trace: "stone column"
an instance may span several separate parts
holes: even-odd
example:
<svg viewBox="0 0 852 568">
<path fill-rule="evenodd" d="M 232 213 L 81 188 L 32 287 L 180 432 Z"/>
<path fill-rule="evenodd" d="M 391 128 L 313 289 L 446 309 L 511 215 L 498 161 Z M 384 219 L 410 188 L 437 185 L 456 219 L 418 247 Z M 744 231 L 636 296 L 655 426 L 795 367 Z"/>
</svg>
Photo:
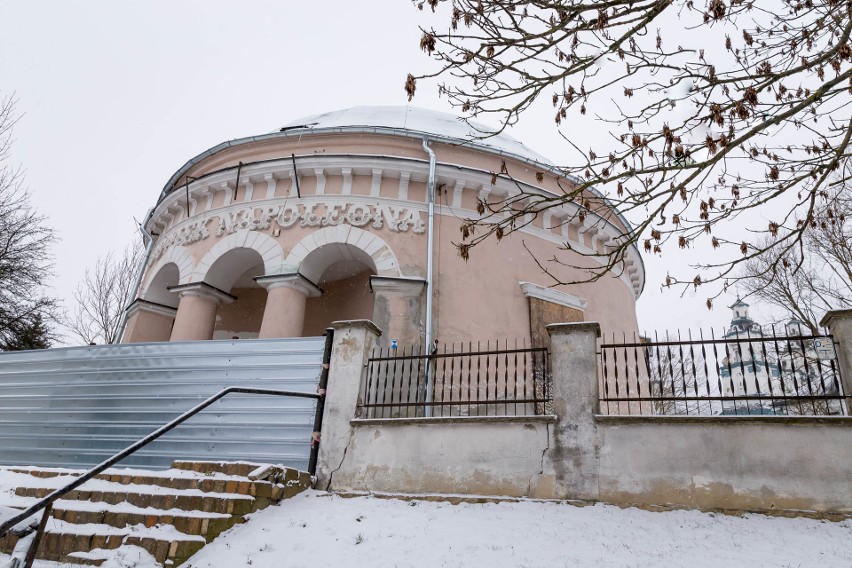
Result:
<svg viewBox="0 0 852 568">
<path fill-rule="evenodd" d="M 218 305 L 233 302 L 237 298 L 204 282 L 198 282 L 169 287 L 169 292 L 180 294 L 180 299 L 170 341 L 187 341 L 212 339 Z"/>
<path fill-rule="evenodd" d="M 297 273 L 281 274 L 256 277 L 255 281 L 267 290 L 267 299 L 264 310 L 263 318 L 258 338 L 301 337 L 303 331 L 306 302 L 307 298 L 321 295 L 321 291 L 313 283 Z"/>
<path fill-rule="evenodd" d="M 843 382 L 842 387 L 845 395 L 852 395 L 852 309 L 828 311 L 819 324 L 828 328 L 834 339 L 840 375 Z M 851 410 L 847 402 L 847 411 Z"/>
<path fill-rule="evenodd" d="M 597 456 L 600 444 L 595 418 L 599 406 L 597 368 L 596 341 L 600 334 L 600 325 L 596 322 L 579 322 L 547 325 L 551 343 L 551 356 L 553 407 L 558 422 L 551 428 L 549 449 L 544 457 L 542 474 L 538 487 L 531 487 L 532 496 L 551 494 L 551 498 L 597 499 L 599 494 L 599 468 Z"/>
<path fill-rule="evenodd" d="M 352 436 L 352 427 L 349 422 L 356 416 L 365 364 L 377 340 L 382 334 L 381 330 L 368 320 L 355 320 L 332 322 L 334 333 L 318 459 L 316 488 L 332 489 L 333 475 L 343 468 L 345 455 Z"/>
<path fill-rule="evenodd" d="M 177 310 L 172 307 L 145 300 L 138 298 L 127 309 L 127 324 L 125 332 L 120 343 L 149 342 L 169 341 Z"/>
<path fill-rule="evenodd" d="M 424 321 L 423 306 L 426 281 L 422 279 L 377 276 L 373 275 L 370 279 L 371 288 L 375 296 L 373 320 L 379 328 L 384 330 L 384 335 L 378 343 L 383 346 L 390 345 L 390 339 L 397 339 L 400 346 L 423 345 Z"/>
</svg>

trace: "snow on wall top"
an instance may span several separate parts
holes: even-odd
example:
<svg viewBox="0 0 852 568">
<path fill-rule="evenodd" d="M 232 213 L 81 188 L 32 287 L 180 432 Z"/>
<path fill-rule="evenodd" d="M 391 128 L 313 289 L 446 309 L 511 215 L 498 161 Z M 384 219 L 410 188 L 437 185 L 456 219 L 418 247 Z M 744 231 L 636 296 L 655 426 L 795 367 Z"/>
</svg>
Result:
<svg viewBox="0 0 852 568">
<path fill-rule="evenodd" d="M 422 108 L 407 106 L 359 106 L 305 117 L 294 121 L 284 126 L 281 131 L 297 130 L 303 127 L 315 130 L 323 129 L 372 128 L 409 131 L 413 134 L 428 134 L 446 139 L 456 140 L 465 145 L 484 148 L 515 155 L 546 165 L 553 166 L 551 161 L 535 152 L 519 141 L 505 133 L 488 136 L 494 129 L 477 122 L 468 123 L 452 114 Z"/>
</svg>

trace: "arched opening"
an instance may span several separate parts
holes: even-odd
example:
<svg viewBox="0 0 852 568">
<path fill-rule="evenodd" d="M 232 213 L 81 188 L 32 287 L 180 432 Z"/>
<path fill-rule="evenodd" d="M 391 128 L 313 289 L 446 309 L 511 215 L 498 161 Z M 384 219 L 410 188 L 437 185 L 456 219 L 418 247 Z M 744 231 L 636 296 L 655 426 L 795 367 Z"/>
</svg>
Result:
<svg viewBox="0 0 852 568">
<path fill-rule="evenodd" d="M 124 343 L 168 341 L 172 332 L 179 298 L 168 290 L 169 287 L 176 286 L 179 282 L 179 268 L 175 263 L 169 262 L 162 265 L 153 276 L 138 300 L 134 301 L 128 308 L 128 318 L 123 336 L 121 340 Z"/>
<path fill-rule="evenodd" d="M 258 337 L 266 301 L 266 291 L 254 281 L 254 277 L 265 274 L 263 258 L 257 251 L 249 248 L 235 248 L 225 253 L 213 263 L 204 278 L 204 282 L 236 297 L 235 302 L 218 305 L 212 339 L 249 339 Z"/>
<path fill-rule="evenodd" d="M 177 308 L 179 301 L 178 296 L 170 292 L 167 288 L 178 285 L 179 281 L 179 269 L 177 265 L 170 262 L 161 267 L 151 280 L 147 288 L 142 296 L 144 300 L 173 308 Z"/>
<path fill-rule="evenodd" d="M 300 273 L 323 290 L 322 296 L 307 299 L 303 336 L 315 336 L 323 334 L 333 321 L 360 319 L 373 319 L 374 299 L 370 289 L 370 276 L 376 275 L 376 267 L 372 258 L 364 251 L 352 245 L 344 243 L 332 243 L 317 248 L 306 256 L 300 267 Z"/>
</svg>

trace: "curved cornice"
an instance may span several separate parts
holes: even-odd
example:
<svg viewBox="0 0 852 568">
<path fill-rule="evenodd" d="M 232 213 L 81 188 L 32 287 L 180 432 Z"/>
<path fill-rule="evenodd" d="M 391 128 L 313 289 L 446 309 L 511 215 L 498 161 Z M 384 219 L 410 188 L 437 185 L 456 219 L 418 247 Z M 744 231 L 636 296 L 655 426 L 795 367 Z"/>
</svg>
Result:
<svg viewBox="0 0 852 568">
<path fill-rule="evenodd" d="M 188 218 L 183 215 L 187 205 L 187 195 L 182 191 L 171 194 L 154 209 L 148 227 L 162 227 L 162 238 L 205 216 L 247 207 L 260 207 L 294 198 L 271 194 L 269 187 L 275 188 L 279 182 L 289 183 L 293 176 L 293 162 L 289 157 L 242 166 L 240 186 L 249 185 L 254 198 L 250 201 L 230 202 L 234 189 L 233 174 L 228 170 L 221 170 L 188 184 L 190 211 Z M 419 159 L 381 156 L 312 154 L 297 158 L 299 176 L 349 176 L 356 175 L 375 176 L 378 170 L 380 179 L 394 179 L 424 182 L 428 173 L 428 161 Z M 569 203 L 543 213 L 543 227 L 529 225 L 519 230 L 557 244 L 570 240 L 574 249 L 582 255 L 595 252 L 584 241 L 588 238 L 591 246 L 605 245 L 618 237 L 622 230 L 608 220 L 590 212 L 581 224 L 575 214 L 577 206 Z M 491 192 L 503 195 L 516 193 L 553 195 L 539 187 L 501 177 L 492 185 L 492 172 L 457 164 L 441 163 L 437 169 L 438 182 L 447 184 L 450 204 L 442 206 L 448 215 L 459 217 L 476 217 L 478 213 L 462 206 L 462 191 Z M 299 203 L 357 201 L 386 203 L 423 211 L 427 208 L 426 202 L 404 199 L 401 182 L 398 197 L 345 194 L 305 195 Z M 644 265 L 637 247 L 631 244 L 624 263 L 616 273 L 632 290 L 637 299 L 645 285 Z M 215 194 L 225 192 L 225 204 L 210 209 Z M 260 194 L 267 197 L 257 199 Z"/>
<path fill-rule="evenodd" d="M 508 158 L 542 169 L 578 185 L 586 183 L 575 176 L 569 176 L 552 164 L 524 155 L 493 147 L 474 139 L 466 140 L 425 131 L 378 126 L 346 126 L 313 128 L 305 126 L 289 128 L 283 131 L 235 139 L 218 144 L 190 159 L 174 173 L 165 185 L 158 199 L 158 204 L 171 192 L 178 189 L 177 182 L 191 168 L 207 158 L 226 150 L 247 144 L 295 138 L 301 139 L 307 136 L 341 134 L 372 134 L 396 136 L 420 140 L 427 138 L 432 141 L 460 147 L 475 149 L 481 152 Z M 593 187 L 588 187 L 589 191 L 597 197 L 615 213 L 628 230 L 633 230 L 632 225 L 600 191 Z"/>
</svg>

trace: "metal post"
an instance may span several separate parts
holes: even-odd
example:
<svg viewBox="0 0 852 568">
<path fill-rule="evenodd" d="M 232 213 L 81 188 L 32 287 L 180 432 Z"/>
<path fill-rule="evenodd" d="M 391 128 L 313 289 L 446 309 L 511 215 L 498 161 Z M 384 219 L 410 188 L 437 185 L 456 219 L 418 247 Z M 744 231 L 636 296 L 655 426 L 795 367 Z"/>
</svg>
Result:
<svg viewBox="0 0 852 568">
<path fill-rule="evenodd" d="M 31 568 L 33 564 L 38 548 L 46 526 L 47 521 L 52 511 L 52 503 L 48 503 L 45 507 L 38 528 L 25 557 L 24 568 Z"/>
<path fill-rule="evenodd" d="M 334 332 L 333 328 L 327 328 L 325 336 L 325 342 L 322 365 L 317 392 L 320 396 L 317 400 L 311 444 L 311 450 L 308 467 L 308 472 L 311 476 L 315 476 L 318 457 L 326 391 L 328 379 Z"/>
</svg>

